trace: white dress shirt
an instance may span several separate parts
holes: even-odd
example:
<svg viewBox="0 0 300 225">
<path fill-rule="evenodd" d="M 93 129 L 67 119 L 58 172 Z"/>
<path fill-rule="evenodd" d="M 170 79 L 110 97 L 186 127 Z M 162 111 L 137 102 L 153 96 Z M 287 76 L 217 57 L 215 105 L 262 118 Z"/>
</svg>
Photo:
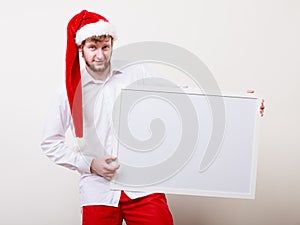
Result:
<svg viewBox="0 0 300 225">
<path fill-rule="evenodd" d="M 65 90 L 60 93 L 58 99 L 51 108 L 46 119 L 42 139 L 41 147 L 45 154 L 53 161 L 57 164 L 79 172 L 81 176 L 79 184 L 80 198 L 81 206 L 90 205 L 104 205 L 117 207 L 119 202 L 121 191 L 110 190 L 110 182 L 102 177 L 90 172 L 90 166 L 93 158 L 111 155 L 113 146 L 113 126 L 112 113 L 115 100 L 119 92 L 120 88 L 128 85 L 136 81 L 143 85 L 143 78 L 149 77 L 150 75 L 142 64 L 135 65 L 116 71 L 113 63 L 110 73 L 105 81 L 96 80 L 84 69 L 81 74 L 82 80 L 83 112 L 83 129 L 85 143 L 84 147 L 72 146 L 66 144 L 66 133 L 69 128 L 73 132 L 73 127 L 67 95 Z M 125 192 L 132 199 L 144 196 L 151 193 L 137 192 Z"/>
</svg>

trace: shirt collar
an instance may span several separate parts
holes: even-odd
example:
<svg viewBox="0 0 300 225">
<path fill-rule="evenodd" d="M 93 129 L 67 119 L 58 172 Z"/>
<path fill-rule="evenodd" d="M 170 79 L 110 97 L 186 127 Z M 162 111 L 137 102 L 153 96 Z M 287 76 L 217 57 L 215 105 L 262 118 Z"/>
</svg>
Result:
<svg viewBox="0 0 300 225">
<path fill-rule="evenodd" d="M 111 71 L 106 79 L 106 80 L 97 80 L 92 77 L 88 72 L 85 66 L 81 73 L 82 84 L 82 88 L 83 87 L 90 83 L 98 84 L 102 84 L 104 83 L 113 76 L 115 75 L 119 75 L 123 73 L 122 69 L 119 69 L 116 63 L 112 62 L 111 63 Z"/>
</svg>

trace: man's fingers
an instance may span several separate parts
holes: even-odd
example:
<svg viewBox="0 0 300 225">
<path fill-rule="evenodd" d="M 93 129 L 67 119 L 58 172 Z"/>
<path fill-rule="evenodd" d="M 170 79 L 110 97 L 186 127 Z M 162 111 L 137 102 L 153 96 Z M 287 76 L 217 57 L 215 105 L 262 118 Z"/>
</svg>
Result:
<svg viewBox="0 0 300 225">
<path fill-rule="evenodd" d="M 260 109 L 260 113 L 262 117 L 264 114 L 265 105 L 264 104 L 264 100 L 263 98 L 261 104 Z"/>
<path fill-rule="evenodd" d="M 114 161 L 118 158 L 114 156 L 109 156 L 104 159 L 107 163 L 108 163 L 112 161 Z"/>
<path fill-rule="evenodd" d="M 264 103 L 264 99 L 262 99 L 261 106 L 260 108 L 263 109 L 265 108 Z"/>
<path fill-rule="evenodd" d="M 118 169 L 119 168 L 119 164 L 118 164 L 115 162 L 117 158 L 118 157 L 113 156 L 109 156 L 105 158 L 105 162 L 107 163 L 106 168 L 106 169 L 110 171 L 114 171 Z"/>
<path fill-rule="evenodd" d="M 113 172 L 114 173 L 110 172 L 106 172 L 108 173 L 105 173 L 103 177 L 108 180 L 111 180 L 113 177 L 115 173 Z"/>
<path fill-rule="evenodd" d="M 92 161 L 91 167 L 91 171 L 96 174 L 103 177 L 108 180 L 111 180 L 115 173 L 117 169 L 119 169 L 120 166 L 116 161 L 117 158 L 113 156 L 107 156 L 109 157 L 101 158 L 97 158 Z"/>
<path fill-rule="evenodd" d="M 263 116 L 264 115 L 264 111 L 265 107 L 264 104 L 264 100 L 263 98 L 261 103 L 260 110 L 260 115 Z M 255 91 L 251 89 L 248 89 L 247 92 L 249 94 L 253 94 Z"/>
<path fill-rule="evenodd" d="M 111 173 L 109 172 L 114 172 L 121 166 L 119 165 L 113 165 L 107 164 L 104 168 L 105 172 Z"/>
<path fill-rule="evenodd" d="M 108 181 L 112 180 L 113 176 L 106 176 L 105 179 L 110 180 Z"/>
<path fill-rule="evenodd" d="M 107 171 L 105 172 L 113 173 L 121 166 L 115 162 L 117 158 L 113 156 L 109 156 L 105 158 L 106 166 L 105 164 L 104 169 Z"/>
</svg>

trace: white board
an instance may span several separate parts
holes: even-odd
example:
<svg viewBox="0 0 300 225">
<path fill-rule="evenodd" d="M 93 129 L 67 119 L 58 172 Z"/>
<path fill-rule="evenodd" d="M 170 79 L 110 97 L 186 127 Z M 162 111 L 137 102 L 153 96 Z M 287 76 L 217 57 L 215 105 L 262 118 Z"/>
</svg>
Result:
<svg viewBox="0 0 300 225">
<path fill-rule="evenodd" d="M 116 137 L 115 153 L 121 166 L 111 183 L 111 189 L 121 190 L 161 192 L 173 194 L 180 194 L 204 196 L 243 198 L 253 199 L 255 195 L 256 167 L 257 155 L 257 136 L 260 99 L 254 95 L 218 94 L 204 94 L 199 90 L 186 90 L 184 93 L 173 89 L 155 87 L 123 88 L 115 111 Z"/>
</svg>

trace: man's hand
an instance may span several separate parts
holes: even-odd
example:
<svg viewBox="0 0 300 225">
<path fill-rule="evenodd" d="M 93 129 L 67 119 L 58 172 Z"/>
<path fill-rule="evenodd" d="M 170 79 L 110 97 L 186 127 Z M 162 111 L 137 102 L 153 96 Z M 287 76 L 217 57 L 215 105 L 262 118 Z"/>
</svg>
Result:
<svg viewBox="0 0 300 225">
<path fill-rule="evenodd" d="M 110 181 L 114 175 L 116 171 L 120 166 L 121 165 L 112 165 L 111 161 L 112 162 L 116 161 L 116 157 L 110 156 L 103 158 L 96 158 L 92 160 L 91 167 L 91 172 L 103 177 L 104 178 Z"/>
<path fill-rule="evenodd" d="M 264 100 L 263 98 L 261 103 L 260 110 L 260 115 L 263 116 L 264 115 L 264 111 L 265 107 L 264 104 Z"/>
<path fill-rule="evenodd" d="M 264 100 L 263 98 L 261 104 L 260 108 L 260 112 L 261 118 L 264 114 L 264 110 L 265 108 L 264 104 Z M 247 93 L 251 93 L 250 94 L 255 92 L 253 91 L 255 90 L 247 90 Z"/>
</svg>

